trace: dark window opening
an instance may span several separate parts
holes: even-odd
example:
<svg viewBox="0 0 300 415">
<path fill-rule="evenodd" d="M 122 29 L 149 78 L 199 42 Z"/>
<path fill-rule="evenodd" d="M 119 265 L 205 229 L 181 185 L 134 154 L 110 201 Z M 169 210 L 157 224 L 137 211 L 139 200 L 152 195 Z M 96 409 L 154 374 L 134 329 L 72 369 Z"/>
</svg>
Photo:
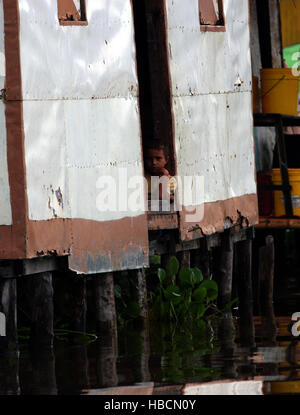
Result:
<svg viewBox="0 0 300 415">
<path fill-rule="evenodd" d="M 225 22 L 223 4 L 223 0 L 198 0 L 199 9 L 200 29 L 203 31 L 225 31 Z"/>
<path fill-rule="evenodd" d="M 86 11 L 86 7 L 85 0 L 58 0 L 58 18 L 61 25 L 87 25 Z"/>
<path fill-rule="evenodd" d="M 133 4 L 135 35 L 137 67 L 139 86 L 139 99 L 143 148 L 143 152 L 153 144 L 158 146 L 162 145 L 165 148 L 168 155 L 168 164 L 166 167 L 171 176 L 175 174 L 174 150 L 173 139 L 173 127 L 171 107 L 171 95 L 166 28 L 165 1 L 160 0 L 133 0 Z"/>
</svg>

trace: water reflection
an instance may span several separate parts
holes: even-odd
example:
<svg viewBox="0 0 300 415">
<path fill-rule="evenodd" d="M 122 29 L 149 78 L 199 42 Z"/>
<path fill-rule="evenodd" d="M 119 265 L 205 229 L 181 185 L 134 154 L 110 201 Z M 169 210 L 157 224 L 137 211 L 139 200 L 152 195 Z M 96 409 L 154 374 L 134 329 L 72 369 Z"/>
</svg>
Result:
<svg viewBox="0 0 300 415">
<path fill-rule="evenodd" d="M 263 317 L 254 319 L 256 347 L 241 347 L 238 340 L 240 323 L 229 311 L 220 318 L 204 322 L 197 327 L 183 327 L 158 324 L 145 325 L 140 329 L 128 328 L 116 335 L 99 336 L 98 340 L 88 344 L 76 344 L 56 339 L 54 350 L 35 350 L 22 343 L 20 352 L 0 353 L 0 394 L 42 394 L 46 395 L 63 394 L 124 394 L 128 393 L 157 394 L 178 394 L 196 392 L 200 394 L 221 393 L 237 393 L 242 390 L 260 394 L 259 383 L 264 382 L 264 394 L 300 393 L 300 342 L 291 336 L 288 329 L 289 318 L 275 318 L 273 312 L 267 310 Z"/>
<path fill-rule="evenodd" d="M 0 395 L 17 395 L 20 393 L 19 376 L 19 351 L 13 351 L 11 352 L 0 352 Z"/>
</svg>

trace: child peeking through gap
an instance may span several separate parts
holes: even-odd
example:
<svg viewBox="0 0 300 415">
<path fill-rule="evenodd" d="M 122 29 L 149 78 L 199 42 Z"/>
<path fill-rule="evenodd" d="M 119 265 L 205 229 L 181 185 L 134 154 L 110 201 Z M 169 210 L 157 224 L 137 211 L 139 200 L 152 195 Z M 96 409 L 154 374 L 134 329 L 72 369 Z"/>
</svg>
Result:
<svg viewBox="0 0 300 415">
<path fill-rule="evenodd" d="M 151 143 L 146 146 L 145 151 L 145 164 L 145 176 L 147 181 L 148 187 L 148 200 L 154 199 L 165 200 L 169 199 L 172 203 L 174 200 L 174 194 L 176 187 L 176 179 L 170 175 L 166 167 L 169 160 L 169 156 L 167 148 L 163 144 Z"/>
</svg>

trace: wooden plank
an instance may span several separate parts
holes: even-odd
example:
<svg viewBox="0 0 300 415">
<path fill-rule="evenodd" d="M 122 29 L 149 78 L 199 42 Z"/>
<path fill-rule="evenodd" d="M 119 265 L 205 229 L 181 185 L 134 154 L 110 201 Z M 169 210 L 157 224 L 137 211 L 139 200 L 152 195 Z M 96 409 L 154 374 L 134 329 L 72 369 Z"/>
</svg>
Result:
<svg viewBox="0 0 300 415">
<path fill-rule="evenodd" d="M 198 239 L 191 240 L 187 241 L 180 241 L 175 244 L 175 249 L 174 253 L 180 252 L 182 251 L 199 249 L 202 245 L 205 237 L 206 241 L 207 249 L 210 250 L 221 245 L 221 242 L 223 233 L 216 233 L 211 235 L 207 235 Z M 249 239 L 254 239 L 254 226 L 245 228 L 233 227 L 229 230 L 232 236 L 233 243 Z M 153 239 L 149 241 L 149 255 L 157 255 L 169 253 L 170 249 L 168 242 L 163 240 L 161 239 Z"/>
<path fill-rule="evenodd" d="M 272 228 L 276 229 L 291 228 L 300 228 L 300 218 L 295 218 L 291 219 L 287 218 L 280 218 L 272 217 L 268 218 L 264 217 L 260 217 L 259 222 L 259 224 L 255 225 L 255 228 L 258 229 Z"/>
<path fill-rule="evenodd" d="M 281 29 L 280 8 L 280 4 L 279 0 L 269 0 L 269 7 L 270 29 L 271 46 L 272 68 L 282 68 L 283 66 L 282 46 L 281 35 Z"/>
<path fill-rule="evenodd" d="M 150 230 L 171 229 L 177 229 L 178 227 L 178 217 L 177 213 L 167 214 L 158 214 L 148 213 L 148 229 Z"/>
<path fill-rule="evenodd" d="M 21 275 L 31 275 L 51 271 L 62 270 L 66 270 L 68 262 L 67 261 L 67 256 L 62 257 L 44 257 L 28 259 L 24 259 L 22 262 L 22 268 Z"/>
<path fill-rule="evenodd" d="M 17 272 L 16 274 L 17 262 L 19 261 L 15 261 L 3 260 L 4 261 L 0 261 L 0 280 L 1 278 L 5 279 L 12 278 L 16 278 Z"/>
<path fill-rule="evenodd" d="M 284 114 L 268 113 L 254 113 L 254 125 L 258 127 L 261 126 L 275 126 L 275 125 L 278 120 L 278 119 L 282 119 L 283 126 L 300 126 L 300 117 L 296 116 L 288 115 Z"/>
</svg>

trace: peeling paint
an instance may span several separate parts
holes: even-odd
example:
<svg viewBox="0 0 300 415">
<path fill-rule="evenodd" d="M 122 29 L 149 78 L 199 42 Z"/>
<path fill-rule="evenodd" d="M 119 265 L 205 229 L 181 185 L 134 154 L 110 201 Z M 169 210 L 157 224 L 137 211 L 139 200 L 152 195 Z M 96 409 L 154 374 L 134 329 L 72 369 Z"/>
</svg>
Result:
<svg viewBox="0 0 300 415">
<path fill-rule="evenodd" d="M 55 191 L 55 192 L 57 200 L 58 200 L 59 205 L 63 208 L 63 198 L 62 193 L 60 187 Z"/>
</svg>

